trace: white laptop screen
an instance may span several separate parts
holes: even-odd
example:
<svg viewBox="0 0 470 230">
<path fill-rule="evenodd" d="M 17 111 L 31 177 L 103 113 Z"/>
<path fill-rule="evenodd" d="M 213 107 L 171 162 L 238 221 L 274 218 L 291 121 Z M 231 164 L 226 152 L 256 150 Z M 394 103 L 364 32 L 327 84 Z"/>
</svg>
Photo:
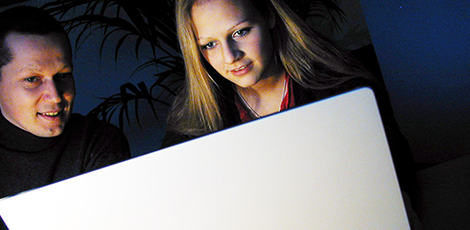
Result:
<svg viewBox="0 0 470 230">
<path fill-rule="evenodd" d="M 30 229 L 243 229 L 403 229 L 409 228 L 385 135 L 373 93 L 369 88 L 363 88 L 342 95 L 274 115 L 136 158 L 102 169 L 9 198 L 0 201 L 0 214 L 11 230 Z"/>
</svg>

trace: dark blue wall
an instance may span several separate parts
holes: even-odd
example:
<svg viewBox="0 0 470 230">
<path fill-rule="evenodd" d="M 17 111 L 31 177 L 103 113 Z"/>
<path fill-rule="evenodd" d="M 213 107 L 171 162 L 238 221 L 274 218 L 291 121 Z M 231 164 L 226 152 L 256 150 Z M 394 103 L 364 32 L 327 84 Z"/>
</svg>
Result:
<svg viewBox="0 0 470 230">
<path fill-rule="evenodd" d="M 371 36 L 398 120 L 404 133 L 408 137 L 416 159 L 419 163 L 436 163 L 470 153 L 470 1 L 464 0 L 451 1 L 437 0 L 392 1 L 360 0 Z"/>
</svg>

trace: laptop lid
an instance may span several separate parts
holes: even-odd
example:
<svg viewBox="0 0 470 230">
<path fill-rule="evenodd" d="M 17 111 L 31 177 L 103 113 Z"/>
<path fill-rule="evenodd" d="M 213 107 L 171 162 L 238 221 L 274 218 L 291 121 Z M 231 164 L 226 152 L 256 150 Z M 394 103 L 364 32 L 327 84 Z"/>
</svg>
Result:
<svg viewBox="0 0 470 230">
<path fill-rule="evenodd" d="M 206 136 L 63 181 L 1 200 L 0 213 L 10 230 L 35 229 L 257 229 L 409 229 L 404 207 L 383 128 L 373 93 L 368 87 L 354 91 L 264 118 Z"/>
</svg>

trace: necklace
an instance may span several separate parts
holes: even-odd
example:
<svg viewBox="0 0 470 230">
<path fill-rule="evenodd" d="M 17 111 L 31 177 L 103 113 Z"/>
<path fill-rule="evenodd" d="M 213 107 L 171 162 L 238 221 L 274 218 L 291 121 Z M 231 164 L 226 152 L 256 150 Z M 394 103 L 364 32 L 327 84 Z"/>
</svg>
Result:
<svg viewBox="0 0 470 230">
<path fill-rule="evenodd" d="M 247 107 L 251 114 L 255 116 L 255 118 L 259 118 L 261 117 L 249 104 L 241 94 L 237 88 L 236 91 L 239 97 L 245 106 Z M 279 108 L 277 112 L 280 112 L 281 110 L 282 103 L 286 95 L 287 91 L 287 81 L 285 76 L 284 78 L 284 85 L 282 97 L 280 101 L 280 103 Z"/>
</svg>

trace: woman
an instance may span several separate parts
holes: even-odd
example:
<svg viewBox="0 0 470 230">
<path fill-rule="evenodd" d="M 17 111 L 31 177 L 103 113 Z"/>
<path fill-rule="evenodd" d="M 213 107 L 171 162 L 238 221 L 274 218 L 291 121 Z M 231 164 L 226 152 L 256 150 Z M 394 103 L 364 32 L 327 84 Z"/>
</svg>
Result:
<svg viewBox="0 0 470 230">
<path fill-rule="evenodd" d="M 232 126 L 297 106 L 316 101 L 362 86 L 370 86 L 375 90 L 390 146 L 402 188 L 409 189 L 413 177 L 411 156 L 406 141 L 399 131 L 385 92 L 384 87 L 354 61 L 308 28 L 281 0 L 177 0 L 176 13 L 179 39 L 186 67 L 186 84 L 176 99 L 168 119 L 167 132 L 162 146 L 165 147 Z"/>
</svg>

